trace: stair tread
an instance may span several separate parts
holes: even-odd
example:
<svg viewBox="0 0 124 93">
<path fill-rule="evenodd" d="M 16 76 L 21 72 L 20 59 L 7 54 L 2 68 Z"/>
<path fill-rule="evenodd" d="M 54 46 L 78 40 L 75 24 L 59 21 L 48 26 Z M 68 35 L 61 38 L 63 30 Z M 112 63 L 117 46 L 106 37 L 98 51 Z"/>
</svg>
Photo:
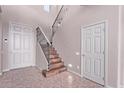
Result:
<svg viewBox="0 0 124 93">
<path fill-rule="evenodd" d="M 47 69 L 52 70 L 57 69 L 63 67 L 64 65 L 64 63 L 56 63 L 58 64 L 53 64 L 49 65 L 49 68 Z"/>
<path fill-rule="evenodd" d="M 59 56 L 59 54 L 57 53 L 55 54 L 49 54 L 49 56 Z"/>
<path fill-rule="evenodd" d="M 50 70 L 47 72 L 50 72 L 61 69 L 67 67 L 65 66 L 61 66 L 61 67 Z"/>
<path fill-rule="evenodd" d="M 50 60 L 55 60 L 60 59 L 61 61 L 61 58 L 59 57 L 55 57 L 57 58 L 50 58 Z"/>
<path fill-rule="evenodd" d="M 59 58 L 59 56 L 49 56 L 49 59 L 54 59 Z"/>
<path fill-rule="evenodd" d="M 49 63 L 49 65 L 54 64 L 61 63 L 65 63 L 63 61 L 59 61 L 57 62 Z"/>
<path fill-rule="evenodd" d="M 49 63 L 54 63 L 62 61 L 61 58 L 57 58 L 59 59 L 51 59 L 50 58 Z"/>
<path fill-rule="evenodd" d="M 62 72 L 67 70 L 67 67 L 65 66 L 61 67 L 60 68 L 48 71 L 47 70 L 43 70 L 42 73 L 45 77 L 49 77 L 50 76 L 55 75 Z"/>
</svg>

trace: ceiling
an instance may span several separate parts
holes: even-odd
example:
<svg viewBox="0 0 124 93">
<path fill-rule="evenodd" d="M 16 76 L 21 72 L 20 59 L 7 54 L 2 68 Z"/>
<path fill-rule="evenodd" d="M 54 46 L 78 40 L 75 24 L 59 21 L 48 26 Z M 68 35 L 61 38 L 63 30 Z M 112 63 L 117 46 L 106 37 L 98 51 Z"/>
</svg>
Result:
<svg viewBox="0 0 124 93">
<path fill-rule="evenodd" d="M 58 7 L 60 6 L 51 6 L 51 10 L 50 13 L 45 12 L 43 9 L 43 5 L 5 5 L 1 6 L 2 8 L 2 19 L 6 21 L 17 21 L 26 23 L 35 24 L 37 23 L 38 24 L 52 25 L 52 24 L 55 19 L 56 15 L 58 12 Z"/>
</svg>

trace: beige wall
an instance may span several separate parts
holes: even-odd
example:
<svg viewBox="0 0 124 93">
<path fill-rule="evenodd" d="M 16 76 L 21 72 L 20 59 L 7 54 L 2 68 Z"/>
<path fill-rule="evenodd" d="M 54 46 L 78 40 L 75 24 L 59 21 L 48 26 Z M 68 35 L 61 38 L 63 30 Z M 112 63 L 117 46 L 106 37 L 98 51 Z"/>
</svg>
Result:
<svg viewBox="0 0 124 93">
<path fill-rule="evenodd" d="M 2 6 L 2 15 L 1 13 L 2 20 L 3 36 L 3 40 L 5 39 L 8 39 L 9 37 L 9 22 L 12 21 L 19 23 L 26 24 L 33 26 L 35 32 L 36 27 L 40 25 L 45 27 L 42 28 L 47 29 L 45 28 L 49 23 L 49 21 L 44 19 L 49 19 L 49 18 L 45 16 L 48 14 L 44 13 L 43 14 L 42 6 Z M 9 69 L 9 62 L 8 57 L 9 57 L 8 53 L 9 55 L 8 48 L 8 42 L 6 43 L 3 41 L 3 55 L 2 68 L 5 72 L 6 71 Z M 41 12 L 40 10 L 41 8 Z"/>
<path fill-rule="evenodd" d="M 121 80 L 121 87 L 124 87 L 124 6 L 122 6 L 122 15 L 121 24 L 122 22 L 121 28 L 122 26 L 121 31 L 121 65 L 120 74 L 121 78 L 120 76 Z"/>
<path fill-rule="evenodd" d="M 83 26 L 94 23 L 95 22 L 99 22 L 105 20 L 109 21 L 108 22 L 108 78 L 108 86 L 115 87 L 117 87 L 117 80 L 118 54 L 118 17 L 119 11 L 118 6 L 90 6 L 86 5 L 88 6 L 66 6 L 68 7 L 68 11 L 65 18 L 64 19 L 62 24 L 55 36 L 54 41 L 54 45 L 56 49 L 57 47 L 58 52 L 62 58 L 66 65 L 71 64 L 72 64 L 73 67 L 69 69 L 77 73 L 81 74 L 81 68 L 77 68 L 77 66 L 81 67 L 80 59 L 81 61 L 80 55 L 76 55 L 76 51 L 80 53 L 80 41 L 81 35 L 80 30 L 82 25 Z M 50 29 L 47 27 L 49 26 L 53 23 L 53 19 L 55 19 L 55 15 L 57 10 L 53 10 L 55 11 L 50 14 L 47 14 L 40 10 L 41 9 L 40 6 L 2 6 L 3 12 L 2 14 L 3 40 L 6 38 L 8 39 L 9 23 L 9 21 L 13 21 L 26 24 L 32 25 L 34 28 L 34 29 L 39 25 L 41 25 L 46 32 L 45 28 L 46 29 Z M 44 69 L 46 66 L 45 60 L 41 51 L 40 47 L 37 44 L 36 61 L 36 65 L 40 67 L 38 68 Z M 8 69 L 8 43 L 3 42 L 3 52 L 4 50 L 3 57 L 3 63 L 2 65 L 4 70 Z M 122 68 L 123 74 L 121 78 L 121 80 L 123 80 L 124 74 L 124 70 L 122 66 Z M 49 30 L 47 30 L 47 36 L 49 36 Z M 122 56 L 121 58 L 122 62 L 124 62 L 123 59 L 124 57 Z M 122 54 L 123 56 L 124 53 L 122 48 Z M 123 43 L 123 39 L 122 42 L 122 46 L 124 46 Z M 123 65 L 124 67 L 124 64 L 122 63 Z M 1 23 L 1 19 L 0 21 Z"/>
<path fill-rule="evenodd" d="M 56 8 L 58 6 L 53 6 L 51 7 L 51 11 L 52 12 L 48 13 L 43 10 L 43 6 L 37 5 L 33 6 L 33 5 L 28 6 L 22 5 L 21 6 L 17 5 L 13 6 L 15 5 L 10 6 L 8 5 L 4 5 L 6 6 L 2 6 L 2 12 L 1 17 L 2 15 L 3 32 L 3 40 L 9 38 L 9 22 L 11 21 L 19 23 L 26 24 L 33 26 L 34 30 L 34 32 L 37 26 L 41 26 L 48 37 L 49 37 L 51 33 L 50 28 L 50 27 L 54 20 L 56 15 L 56 13 L 58 13 L 59 8 L 60 7 Z M 3 42 L 3 61 L 2 68 L 5 72 L 6 71 L 9 69 L 9 64 L 8 66 L 9 62 L 8 57 L 9 57 L 8 52 L 8 41 L 7 43 Z M 45 67 L 40 65 L 43 65 L 41 64 L 41 60 L 39 56 L 37 56 L 36 64 L 37 64 L 42 67 Z M 39 54 L 41 50 L 40 48 L 36 48 L 38 52 L 37 54 L 43 56 L 41 52 L 41 54 Z M 38 60 L 40 61 L 37 61 Z"/>
<path fill-rule="evenodd" d="M 77 66 L 81 66 L 81 61 L 80 55 L 76 55 L 76 52 L 79 52 L 80 54 L 81 48 L 81 42 L 80 44 L 81 36 L 81 31 L 80 33 L 81 26 L 83 26 L 97 22 L 104 21 L 102 20 L 107 20 L 108 22 L 108 72 L 107 76 L 108 74 L 107 80 L 108 78 L 108 86 L 115 87 L 117 87 L 117 78 L 118 54 L 117 55 L 118 51 L 118 6 L 91 6 L 86 5 L 88 6 L 69 6 L 69 7 L 68 11 L 67 16 L 64 20 L 59 30 L 56 34 L 54 40 L 54 45 L 57 49 L 63 59 L 66 64 L 71 64 L 74 66 L 71 68 L 69 68 L 73 71 L 77 73 L 81 74 L 81 68 L 78 69 Z"/>
<path fill-rule="evenodd" d="M 2 39 L 2 25 L 1 18 L 1 14 L 0 17 L 0 74 L 2 72 L 2 68 L 1 63 L 2 65 L 2 58 L 1 60 L 2 52 L 1 54 L 2 50 L 1 52 L 2 45 L 2 41 L 1 43 Z"/>
<path fill-rule="evenodd" d="M 38 68 L 44 70 L 42 69 L 47 69 L 48 63 L 42 50 L 39 44 L 40 43 L 37 43 L 36 48 L 36 65 Z"/>
</svg>

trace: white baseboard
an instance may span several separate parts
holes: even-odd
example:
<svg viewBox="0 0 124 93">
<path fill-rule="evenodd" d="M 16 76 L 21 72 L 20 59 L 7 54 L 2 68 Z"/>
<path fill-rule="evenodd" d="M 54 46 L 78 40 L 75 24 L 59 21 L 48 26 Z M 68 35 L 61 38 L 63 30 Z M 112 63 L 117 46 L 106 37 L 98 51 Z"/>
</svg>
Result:
<svg viewBox="0 0 124 93">
<path fill-rule="evenodd" d="M 37 66 L 36 67 L 37 69 L 42 70 L 42 68 Z"/>
<path fill-rule="evenodd" d="M 81 74 L 80 74 L 69 69 L 68 70 L 68 71 L 77 75 L 80 77 L 82 77 Z"/>
<path fill-rule="evenodd" d="M 36 64 L 32 64 L 31 66 L 36 66 Z"/>
<path fill-rule="evenodd" d="M 120 85 L 119 87 L 122 88 L 124 88 L 124 85 Z"/>
<path fill-rule="evenodd" d="M 10 71 L 10 69 L 4 69 L 1 71 L 5 72 Z"/>
<path fill-rule="evenodd" d="M 106 85 L 105 88 L 114 88 L 112 86 Z"/>
</svg>

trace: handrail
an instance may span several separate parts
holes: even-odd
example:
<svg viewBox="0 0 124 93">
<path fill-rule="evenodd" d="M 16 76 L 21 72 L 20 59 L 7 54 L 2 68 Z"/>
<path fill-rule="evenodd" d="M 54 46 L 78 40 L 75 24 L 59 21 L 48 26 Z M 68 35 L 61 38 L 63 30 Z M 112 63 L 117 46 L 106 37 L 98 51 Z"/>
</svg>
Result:
<svg viewBox="0 0 124 93">
<path fill-rule="evenodd" d="M 64 6 L 63 4 L 59 12 L 56 17 L 55 21 L 53 22 L 52 29 L 54 25 L 55 25 L 56 21 L 58 18 Z"/>
<path fill-rule="evenodd" d="M 52 45 L 47 37 L 43 31 L 44 30 L 40 27 L 38 27 L 36 28 L 37 34 L 37 40 L 42 49 L 46 59 L 47 59 L 48 64 L 49 62 L 49 48 L 53 46 Z"/>
<path fill-rule="evenodd" d="M 45 34 L 42 28 L 40 27 L 39 27 L 35 28 L 38 29 L 39 28 L 40 30 L 43 34 L 45 38 L 51 47 L 51 44 L 49 40 Z"/>
</svg>

